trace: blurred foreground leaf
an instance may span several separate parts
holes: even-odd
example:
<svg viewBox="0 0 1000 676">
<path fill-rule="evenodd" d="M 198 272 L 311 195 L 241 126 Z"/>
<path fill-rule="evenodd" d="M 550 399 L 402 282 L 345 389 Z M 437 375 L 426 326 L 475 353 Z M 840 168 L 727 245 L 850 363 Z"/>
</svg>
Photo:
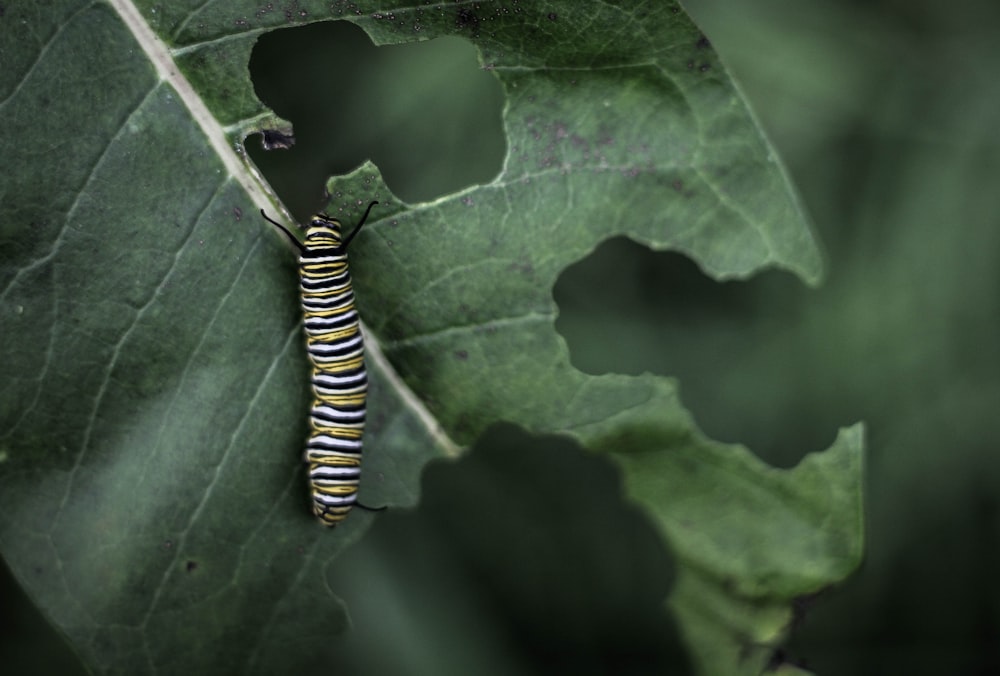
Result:
<svg viewBox="0 0 1000 676">
<path fill-rule="evenodd" d="M 253 42 L 266 29 L 332 17 L 352 20 L 381 45 L 451 34 L 472 40 L 505 89 L 508 156 L 496 180 L 428 204 L 399 204 L 370 165 L 330 183 L 330 212 L 350 221 L 370 198 L 383 204 L 352 249 L 358 299 L 372 345 L 372 389 L 363 500 L 412 507 L 422 465 L 472 441 L 493 421 L 509 420 L 535 431 L 565 432 L 619 463 L 627 494 L 648 510 L 679 562 L 677 585 L 668 600 L 703 673 L 758 673 L 788 626 L 791 600 L 844 578 L 860 558 L 860 431 L 845 430 L 832 448 L 785 472 L 765 466 L 745 449 L 705 440 L 677 399 L 674 382 L 659 377 L 588 376 L 574 369 L 553 326 L 556 310 L 550 290 L 560 272 L 613 234 L 688 253 L 717 278 L 746 276 L 765 266 L 782 266 L 815 283 L 820 274 L 818 253 L 792 190 L 709 45 L 676 5 L 655 2 L 437 5 L 419 8 L 301 2 L 296 14 L 240 3 L 210 3 L 193 10 L 140 2 L 141 17 L 157 39 L 125 26 L 132 5 L 68 2 L 43 11 L 20 5 L 0 18 L 0 110 L 8 121 L 0 193 L 2 356 L 6 371 L 0 390 L 0 548 L 21 583 L 94 671 L 281 673 L 317 665 L 348 618 L 328 580 L 330 563 L 372 520 L 360 511 L 332 533 L 309 520 L 298 452 L 305 434 L 306 370 L 299 332 L 292 254 L 255 216 L 264 190 L 227 150 L 255 131 L 289 127 L 257 102 L 245 68 Z M 195 89 L 176 87 L 162 77 L 179 67 Z"/>
</svg>

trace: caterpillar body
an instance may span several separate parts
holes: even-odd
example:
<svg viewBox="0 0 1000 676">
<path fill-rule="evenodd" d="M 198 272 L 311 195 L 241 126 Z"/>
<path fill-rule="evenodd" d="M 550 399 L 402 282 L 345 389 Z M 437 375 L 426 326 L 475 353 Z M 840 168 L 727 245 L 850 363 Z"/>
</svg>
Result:
<svg viewBox="0 0 1000 676">
<path fill-rule="evenodd" d="M 281 229 L 299 249 L 300 289 L 308 356 L 312 366 L 311 382 L 314 398 L 310 411 L 310 435 L 303 455 L 307 465 L 313 512 L 322 524 L 332 527 L 341 523 L 357 503 L 362 460 L 362 440 L 365 423 L 367 387 L 363 339 L 355 306 L 346 251 L 350 242 L 364 224 L 375 202 L 371 202 L 364 215 L 349 236 L 343 238 L 341 222 L 324 214 L 313 215 L 303 243 L 285 228 L 262 213 L 266 219 Z"/>
</svg>

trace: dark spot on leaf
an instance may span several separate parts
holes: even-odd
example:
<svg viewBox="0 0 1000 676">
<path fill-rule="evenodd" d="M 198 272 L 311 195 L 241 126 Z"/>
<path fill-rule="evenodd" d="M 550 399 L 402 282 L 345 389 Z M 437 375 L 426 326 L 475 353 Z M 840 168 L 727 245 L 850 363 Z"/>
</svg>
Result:
<svg viewBox="0 0 1000 676">
<path fill-rule="evenodd" d="M 275 129 L 266 129 L 261 133 L 260 142 L 265 150 L 284 150 L 295 145 L 295 136 L 291 134 L 286 134 Z"/>
<path fill-rule="evenodd" d="M 458 350 L 454 352 L 454 356 L 459 360 L 464 361 L 468 359 L 468 352 L 465 350 Z"/>
<path fill-rule="evenodd" d="M 684 186 L 683 181 L 679 179 L 675 179 L 675 180 L 671 182 L 671 186 L 675 191 L 682 192 Z"/>
<path fill-rule="evenodd" d="M 558 19 L 558 15 L 554 12 L 550 12 L 547 16 L 548 19 L 552 21 L 556 21 Z"/>
<path fill-rule="evenodd" d="M 784 665 L 790 665 L 798 670 L 813 671 L 809 667 L 807 660 L 799 658 L 790 658 L 783 648 L 777 648 L 771 656 L 768 662 L 766 669 L 767 673 L 776 672 Z"/>
<path fill-rule="evenodd" d="M 185 568 L 188 573 L 192 572 L 196 569 L 198 565 L 196 561 L 190 560 L 185 563 Z"/>
<path fill-rule="evenodd" d="M 532 264 L 527 261 L 522 262 L 515 262 L 509 265 L 508 269 L 514 272 L 519 272 L 526 276 L 530 276 L 534 271 Z"/>
<path fill-rule="evenodd" d="M 168 550 L 172 549 L 174 543 L 170 540 L 166 540 L 163 544 L 163 549 Z"/>
<path fill-rule="evenodd" d="M 774 671 L 787 662 L 785 653 L 783 649 L 777 648 L 773 652 L 768 661 L 766 669 L 768 671 Z"/>
<path fill-rule="evenodd" d="M 456 14 L 455 27 L 460 30 L 468 30 L 474 36 L 478 36 L 480 24 L 480 20 L 476 12 L 468 8 L 463 7 L 458 10 Z"/>
<path fill-rule="evenodd" d="M 704 72 L 709 71 L 711 67 L 710 64 L 705 63 L 700 66 L 699 67 L 699 72 Z"/>
<path fill-rule="evenodd" d="M 696 47 L 700 49 L 706 49 L 711 47 L 710 42 L 706 36 L 702 35 L 696 44 Z"/>
<path fill-rule="evenodd" d="M 798 596 L 792 599 L 792 615 L 791 628 L 794 630 L 801 628 L 805 621 L 806 616 L 809 612 L 816 604 L 817 600 L 828 595 L 829 588 L 823 588 L 816 592 Z"/>
<path fill-rule="evenodd" d="M 686 68 L 689 70 L 693 70 L 695 66 L 694 62 L 689 60 L 686 64 Z"/>
<path fill-rule="evenodd" d="M 237 206 L 233 208 L 233 213 L 237 221 L 241 221 L 242 219 L 243 213 L 241 208 Z"/>
</svg>

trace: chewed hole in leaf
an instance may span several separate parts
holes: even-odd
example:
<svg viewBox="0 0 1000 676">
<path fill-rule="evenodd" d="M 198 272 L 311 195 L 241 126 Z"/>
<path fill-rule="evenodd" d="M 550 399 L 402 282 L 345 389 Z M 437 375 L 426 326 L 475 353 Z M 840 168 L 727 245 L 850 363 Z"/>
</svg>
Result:
<svg viewBox="0 0 1000 676">
<path fill-rule="evenodd" d="M 368 536 L 334 565 L 331 586 L 343 591 L 355 625 L 342 656 L 355 655 L 359 666 L 383 645 L 434 645 L 435 637 L 447 636 L 450 649 L 431 650 L 436 673 L 481 673 L 484 662 L 491 665 L 490 673 L 534 673 L 533 665 L 547 664 L 556 673 L 689 673 L 688 659 L 673 619 L 664 601 L 674 584 L 674 563 L 651 521 L 624 499 L 620 470 L 604 457 L 586 452 L 569 438 L 552 435 L 534 436 L 511 424 L 492 425 L 461 460 L 433 462 L 424 474 L 420 507 L 412 511 L 392 510 L 380 516 Z M 405 673 L 406 663 L 381 664 L 385 673 Z M 389 651 L 385 659 L 405 660 L 405 651 Z"/>
<path fill-rule="evenodd" d="M 674 252 L 655 252 L 622 236 L 605 242 L 586 258 L 564 270 L 553 290 L 560 314 L 555 326 L 568 344 L 574 366 L 590 374 L 650 372 L 679 379 L 681 398 L 707 436 L 717 440 L 745 444 L 771 464 L 790 468 L 807 452 L 828 447 L 839 428 L 858 418 L 860 412 L 835 409 L 837 382 L 821 382 L 813 376 L 817 359 L 846 359 L 838 347 L 814 340 L 816 317 L 808 311 L 818 292 L 812 292 L 792 274 L 771 269 L 749 279 L 719 282 L 708 276 L 687 256 Z"/>
<path fill-rule="evenodd" d="M 376 47 L 362 29 L 349 22 L 324 22 L 266 33 L 255 45 L 249 65 L 257 96 L 276 113 L 294 125 L 294 146 L 277 152 L 266 152 L 256 143 L 247 143 L 248 153 L 296 217 L 302 221 L 320 206 L 327 177 L 345 174 L 371 158 L 394 193 L 407 202 L 425 201 L 491 180 L 501 171 L 505 148 L 501 119 L 503 96 L 498 79 L 480 67 L 474 45 L 464 39 L 449 37 L 407 44 Z"/>
</svg>

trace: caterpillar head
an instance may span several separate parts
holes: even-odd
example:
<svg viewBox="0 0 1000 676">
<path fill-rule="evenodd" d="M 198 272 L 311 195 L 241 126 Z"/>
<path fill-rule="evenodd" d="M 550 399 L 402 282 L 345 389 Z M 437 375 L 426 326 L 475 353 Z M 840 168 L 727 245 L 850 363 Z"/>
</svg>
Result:
<svg viewBox="0 0 1000 676">
<path fill-rule="evenodd" d="M 335 254 L 343 254 L 352 240 L 359 231 L 366 221 L 371 210 L 378 202 L 373 200 L 368 206 L 364 214 L 352 232 L 345 239 L 342 234 L 342 225 L 340 221 L 325 214 L 318 214 L 313 217 L 307 230 L 304 244 L 284 226 L 267 216 L 262 208 L 261 215 L 268 221 L 279 228 L 303 254 L 309 250 L 317 248 L 327 248 L 334 249 Z"/>
<path fill-rule="evenodd" d="M 341 222 L 324 214 L 316 214 L 311 220 L 306 232 L 305 241 L 306 248 L 330 248 L 339 250 L 346 247 L 343 239 Z"/>
</svg>

